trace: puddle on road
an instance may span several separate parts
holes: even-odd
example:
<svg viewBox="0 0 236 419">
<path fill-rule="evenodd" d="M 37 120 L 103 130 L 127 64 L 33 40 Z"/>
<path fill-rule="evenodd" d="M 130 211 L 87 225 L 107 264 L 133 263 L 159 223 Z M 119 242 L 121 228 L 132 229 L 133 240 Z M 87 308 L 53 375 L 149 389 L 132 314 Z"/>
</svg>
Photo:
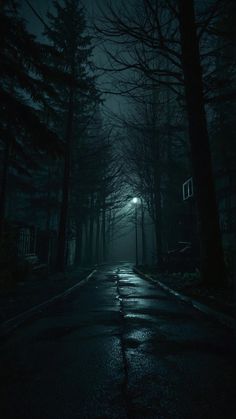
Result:
<svg viewBox="0 0 236 419">
<path fill-rule="evenodd" d="M 126 299 L 139 300 L 143 299 L 144 300 L 169 300 L 169 298 L 168 296 L 160 295 L 135 295 L 131 293 L 131 294 L 126 295 L 122 295 L 123 299 L 126 300 Z"/>
<path fill-rule="evenodd" d="M 133 349 L 137 348 L 141 345 L 148 342 L 152 339 L 153 339 L 154 332 L 149 329 L 151 328 L 141 328 L 143 329 L 133 330 L 126 334 L 124 339 L 124 343 L 127 348 Z"/>
<path fill-rule="evenodd" d="M 142 342 L 136 339 L 128 338 L 129 339 L 124 339 L 124 344 L 126 348 L 130 348 L 134 349 L 138 347 L 142 344 Z"/>
<path fill-rule="evenodd" d="M 121 280 L 119 282 L 119 286 L 122 288 L 130 287 L 134 287 L 137 288 L 137 284 L 133 283 L 135 282 L 130 282 L 129 280 L 125 281 Z"/>
<path fill-rule="evenodd" d="M 156 318 L 154 316 L 146 314 L 127 313 L 126 315 L 125 313 L 125 319 L 129 320 L 138 320 L 136 321 L 144 320 L 148 322 L 156 322 Z"/>
</svg>

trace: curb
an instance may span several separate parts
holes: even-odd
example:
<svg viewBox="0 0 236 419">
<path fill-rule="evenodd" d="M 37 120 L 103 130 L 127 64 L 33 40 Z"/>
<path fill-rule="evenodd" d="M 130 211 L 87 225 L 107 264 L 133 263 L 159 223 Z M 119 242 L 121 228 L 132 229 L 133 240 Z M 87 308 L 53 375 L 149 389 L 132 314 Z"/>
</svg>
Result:
<svg viewBox="0 0 236 419">
<path fill-rule="evenodd" d="M 164 290 L 175 297 L 188 304 L 192 305 L 192 307 L 193 307 L 201 312 L 210 316 L 223 325 L 233 329 L 235 328 L 235 322 L 234 318 L 223 313 L 212 309 L 196 300 L 195 300 L 180 293 L 170 288 L 158 280 L 154 280 L 150 275 L 145 274 L 134 267 L 133 270 L 136 273 L 141 277 L 152 282 L 154 284 L 159 286 Z"/>
<path fill-rule="evenodd" d="M 2 336 L 17 328 L 33 315 L 35 313 L 39 310 L 46 307 L 52 303 L 53 303 L 58 300 L 65 297 L 71 293 L 76 289 L 79 288 L 87 283 L 97 270 L 95 269 L 85 278 L 76 284 L 62 292 L 41 303 L 36 305 L 25 311 L 7 320 L 0 324 L 0 336 Z"/>
</svg>

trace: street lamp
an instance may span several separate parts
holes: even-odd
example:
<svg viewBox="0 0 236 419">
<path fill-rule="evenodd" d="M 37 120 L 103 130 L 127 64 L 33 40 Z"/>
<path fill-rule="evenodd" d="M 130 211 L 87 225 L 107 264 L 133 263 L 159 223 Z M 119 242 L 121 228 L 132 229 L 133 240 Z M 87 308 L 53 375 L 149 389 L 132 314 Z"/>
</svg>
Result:
<svg viewBox="0 0 236 419">
<path fill-rule="evenodd" d="M 135 205 L 135 246 L 136 262 L 136 266 L 138 266 L 138 222 L 137 224 L 138 219 L 138 215 L 137 211 L 138 201 L 139 201 L 137 197 L 134 197 L 132 200 L 132 201 Z"/>
</svg>

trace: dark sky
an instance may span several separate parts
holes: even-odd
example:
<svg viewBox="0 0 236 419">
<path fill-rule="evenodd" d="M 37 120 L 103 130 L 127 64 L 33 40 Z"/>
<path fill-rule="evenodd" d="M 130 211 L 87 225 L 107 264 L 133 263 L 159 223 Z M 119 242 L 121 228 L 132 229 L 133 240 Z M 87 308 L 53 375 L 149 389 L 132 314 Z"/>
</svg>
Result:
<svg viewBox="0 0 236 419">
<path fill-rule="evenodd" d="M 25 0 L 22 0 L 22 9 L 24 17 L 25 17 L 29 24 L 29 29 L 33 32 L 38 35 L 42 33 L 43 27 L 38 18 L 36 18 L 34 14 L 26 3 Z M 29 0 L 32 5 L 43 18 L 46 16 L 47 11 L 51 9 L 53 1 L 51 0 Z M 86 7 L 87 11 L 87 16 L 91 19 L 95 12 L 96 14 L 96 5 L 103 5 L 105 2 L 105 0 L 87 0 L 80 2 Z"/>
</svg>

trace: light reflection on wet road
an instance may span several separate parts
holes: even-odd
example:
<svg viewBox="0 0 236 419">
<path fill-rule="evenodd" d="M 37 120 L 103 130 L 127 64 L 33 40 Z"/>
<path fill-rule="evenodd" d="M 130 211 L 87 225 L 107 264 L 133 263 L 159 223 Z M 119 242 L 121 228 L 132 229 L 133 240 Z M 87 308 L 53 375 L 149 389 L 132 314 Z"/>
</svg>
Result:
<svg viewBox="0 0 236 419">
<path fill-rule="evenodd" d="M 18 329 L 0 347 L 1 381 L 1 394 L 0 417 L 4 419 L 111 419 L 115 418 L 152 419 L 196 419 L 228 419 L 236 415 L 232 410 L 234 398 L 233 365 L 233 338 L 228 330 L 218 325 L 188 306 L 179 302 L 158 288 L 135 275 L 130 264 L 122 264 L 114 266 L 104 266 L 97 273 L 84 287 L 47 308 Z"/>
</svg>

